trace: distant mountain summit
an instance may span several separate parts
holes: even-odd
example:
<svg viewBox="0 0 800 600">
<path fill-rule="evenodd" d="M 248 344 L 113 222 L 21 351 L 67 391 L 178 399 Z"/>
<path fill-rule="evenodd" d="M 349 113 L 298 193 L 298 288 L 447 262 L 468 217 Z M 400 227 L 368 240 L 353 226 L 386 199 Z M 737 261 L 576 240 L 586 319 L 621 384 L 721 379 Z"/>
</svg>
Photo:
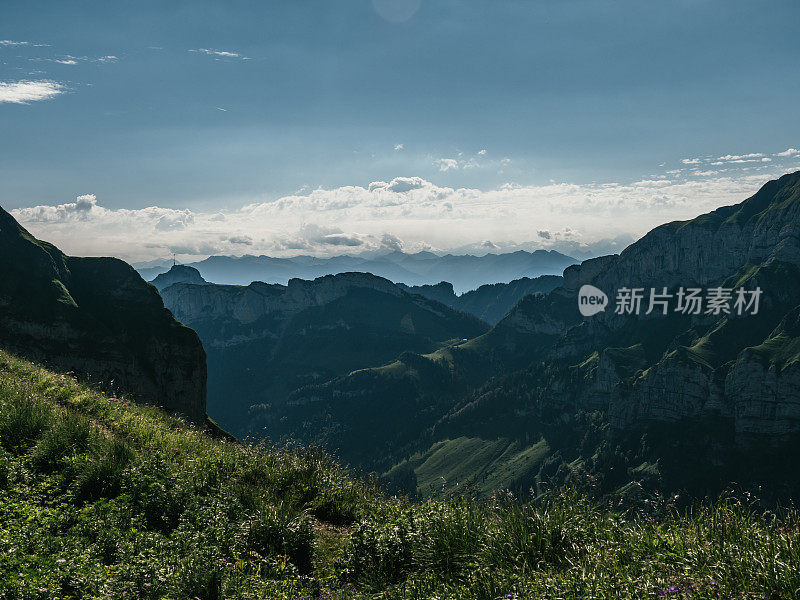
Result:
<svg viewBox="0 0 800 600">
<path fill-rule="evenodd" d="M 170 270 L 155 277 L 151 283 L 160 291 L 175 283 L 181 283 L 204 284 L 208 283 L 203 278 L 198 270 L 190 266 L 174 264 Z"/>
<path fill-rule="evenodd" d="M 0 207 L 0 346 L 12 352 L 62 371 L 71 371 L 106 389 L 128 394 L 138 401 L 158 405 L 198 423 L 205 419 L 206 366 L 203 348 L 195 332 L 177 322 L 164 306 L 155 288 L 145 283 L 132 267 L 115 258 L 81 258 L 66 256 L 51 244 L 36 239 Z"/>
<path fill-rule="evenodd" d="M 310 280 L 324 275 L 352 272 L 368 273 L 411 286 L 432 285 L 442 281 L 450 282 L 458 294 L 477 288 L 484 284 L 505 283 L 522 278 L 534 278 L 543 275 L 561 275 L 565 268 L 579 261 L 555 251 L 537 250 L 533 252 L 521 251 L 502 254 L 488 254 L 480 256 L 450 254 L 441 256 L 428 252 L 409 254 L 398 251 L 376 256 L 337 256 L 326 258 L 303 256 L 280 258 L 265 256 L 213 256 L 188 266 L 196 268 L 205 280 L 220 284 L 246 285 L 254 281 L 285 284 L 292 278 Z M 165 267 L 145 267 L 139 271 L 147 280 L 167 271 Z"/>
</svg>

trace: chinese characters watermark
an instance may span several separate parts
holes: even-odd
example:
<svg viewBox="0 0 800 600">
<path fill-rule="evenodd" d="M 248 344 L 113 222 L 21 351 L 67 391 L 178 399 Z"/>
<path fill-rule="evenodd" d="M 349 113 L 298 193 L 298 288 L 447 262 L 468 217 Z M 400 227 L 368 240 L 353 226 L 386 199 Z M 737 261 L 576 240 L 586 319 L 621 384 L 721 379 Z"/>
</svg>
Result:
<svg viewBox="0 0 800 600">
<path fill-rule="evenodd" d="M 670 293 L 667 287 L 657 288 L 634 288 L 622 287 L 616 291 L 614 313 L 620 315 L 658 314 L 665 315 L 672 312 L 688 315 L 756 315 L 759 309 L 762 292 L 760 287 L 750 290 L 741 287 L 737 289 L 720 287 L 705 288 L 681 287 Z M 602 290 L 590 285 L 585 285 L 580 288 L 578 301 L 580 313 L 584 316 L 590 316 L 606 310 L 609 303 L 608 297 Z"/>
</svg>

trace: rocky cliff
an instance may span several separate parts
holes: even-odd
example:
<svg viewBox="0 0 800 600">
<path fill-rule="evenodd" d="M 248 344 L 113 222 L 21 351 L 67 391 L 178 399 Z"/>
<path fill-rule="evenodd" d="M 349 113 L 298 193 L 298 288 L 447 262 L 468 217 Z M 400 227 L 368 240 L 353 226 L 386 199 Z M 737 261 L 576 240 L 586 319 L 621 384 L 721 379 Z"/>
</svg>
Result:
<svg viewBox="0 0 800 600">
<path fill-rule="evenodd" d="M 13 352 L 58 370 L 71 371 L 103 388 L 127 394 L 137 401 L 157 405 L 200 424 L 205 418 L 206 368 L 204 350 L 195 332 L 177 322 L 165 307 L 156 289 L 147 283 L 125 262 L 112 258 L 81 258 L 66 256 L 52 245 L 34 238 L 6 212 L 0 210 L 0 345 Z"/>
<path fill-rule="evenodd" d="M 165 303 L 177 318 L 184 322 L 194 322 L 208 320 L 230 320 L 246 326 L 270 314 L 279 313 L 285 318 L 310 308 L 327 304 L 341 298 L 354 289 L 364 289 L 399 297 L 404 292 L 388 280 L 365 273 L 343 273 L 336 275 L 327 275 L 311 281 L 292 278 L 287 285 L 253 282 L 246 286 L 216 285 L 201 285 L 181 283 L 170 286 L 161 292 Z"/>
<path fill-rule="evenodd" d="M 766 368 L 753 359 L 753 347 L 776 344 L 773 330 L 800 302 L 800 172 L 767 183 L 757 194 L 737 205 L 724 207 L 690 221 L 670 223 L 657 228 L 619 254 L 590 260 L 565 270 L 563 285 L 544 298 L 522 302 L 489 334 L 490 342 L 511 351 L 532 338 L 540 343 L 530 358 L 549 362 L 570 361 L 579 363 L 596 350 L 642 343 L 648 358 L 638 371 L 609 385 L 609 370 L 587 365 L 598 380 L 577 393 L 576 404 L 596 404 L 600 396 L 614 426 L 621 429 L 642 421 L 673 421 L 714 415 L 731 420 L 741 441 L 760 436 L 775 437 L 800 431 L 797 415 L 797 390 L 791 369 Z M 674 294 L 679 287 L 717 287 L 763 289 L 758 316 L 711 314 L 646 314 L 646 298 L 640 315 L 616 314 L 613 304 L 615 291 L 624 287 L 663 290 Z M 578 312 L 578 289 L 586 283 L 606 292 L 612 305 L 605 311 L 584 319 Z M 627 355 L 617 353 L 617 359 L 624 363 Z"/>
<path fill-rule="evenodd" d="M 161 292 L 166 288 L 176 283 L 188 283 L 201 285 L 207 283 L 198 270 L 193 267 L 175 264 L 166 273 L 162 273 L 155 277 L 151 283 Z"/>
</svg>

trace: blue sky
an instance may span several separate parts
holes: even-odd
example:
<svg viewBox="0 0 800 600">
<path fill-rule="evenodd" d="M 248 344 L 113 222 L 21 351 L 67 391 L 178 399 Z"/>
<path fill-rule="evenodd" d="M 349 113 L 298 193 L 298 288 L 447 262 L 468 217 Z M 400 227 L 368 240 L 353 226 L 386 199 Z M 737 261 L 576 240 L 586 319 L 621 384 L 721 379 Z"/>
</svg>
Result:
<svg viewBox="0 0 800 600">
<path fill-rule="evenodd" d="M 636 237 L 665 218 L 687 218 L 716 205 L 738 201 L 769 177 L 798 167 L 798 74 L 800 5 L 795 1 L 517 1 L 501 2 L 397 0 L 258 2 L 47 2 L 4 0 L 0 13 L 0 195 L 0 201 L 38 235 L 48 236 L 77 254 L 118 254 L 134 260 L 186 249 L 186 253 L 337 253 L 341 232 L 353 237 L 349 251 L 399 243 L 405 249 L 509 249 L 527 245 L 565 248 Z"/>
</svg>

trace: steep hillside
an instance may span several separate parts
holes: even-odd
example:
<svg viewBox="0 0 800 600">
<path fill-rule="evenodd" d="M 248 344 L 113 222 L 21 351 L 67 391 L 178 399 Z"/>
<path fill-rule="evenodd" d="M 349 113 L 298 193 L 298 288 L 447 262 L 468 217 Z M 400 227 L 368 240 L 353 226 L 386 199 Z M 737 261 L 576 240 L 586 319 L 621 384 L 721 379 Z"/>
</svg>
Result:
<svg viewBox="0 0 800 600">
<path fill-rule="evenodd" d="M 157 404 L 197 422 L 205 420 L 206 367 L 204 350 L 196 334 L 176 321 L 165 307 L 155 288 L 148 284 L 126 263 L 114 258 L 79 258 L 66 256 L 52 245 L 34 238 L 6 212 L 0 209 L 0 315 L 0 346 L 65 371 L 71 371 L 108 389 L 127 392 L 143 402 Z"/>
<path fill-rule="evenodd" d="M 421 407 L 430 414 L 413 424 L 392 456 L 399 461 L 388 475 L 425 493 L 415 482 L 430 480 L 433 465 L 449 468 L 441 459 L 447 445 L 466 438 L 485 448 L 515 447 L 505 459 L 487 451 L 486 458 L 458 471 L 461 484 L 472 479 L 488 480 L 522 489 L 589 477 L 607 492 L 635 482 L 670 490 L 686 489 L 697 495 L 713 494 L 732 481 L 755 486 L 763 484 L 783 497 L 800 494 L 794 478 L 787 478 L 792 461 L 800 459 L 800 374 L 796 361 L 795 316 L 800 300 L 800 172 L 766 184 L 757 194 L 738 205 L 723 208 L 690 221 L 667 224 L 656 229 L 618 255 L 590 260 L 566 270 L 563 284 L 545 296 L 526 296 L 486 335 L 428 355 L 297 392 L 292 400 L 316 422 L 325 414 L 327 435 L 312 437 L 336 449 L 355 414 L 360 427 L 372 431 L 386 426 L 372 407 L 378 403 Z M 700 288 L 704 297 L 719 286 L 731 290 L 729 313 L 701 310 L 698 315 L 676 311 L 679 288 Z M 646 296 L 640 314 L 617 314 L 615 300 L 624 287 L 670 294 L 673 302 L 664 315 L 658 305 L 649 315 Z M 583 318 L 578 309 L 579 289 L 587 283 L 607 293 L 610 304 L 605 311 Z M 758 314 L 737 314 L 734 303 L 738 290 L 761 290 Z M 548 451 L 537 463 L 520 463 L 517 456 L 545 440 Z M 382 446 L 371 455 L 364 451 L 356 457 L 380 457 L 381 462 L 366 463 L 372 468 L 390 468 Z"/>
<path fill-rule="evenodd" d="M 294 279 L 286 286 L 256 282 L 246 286 L 175 284 L 162 291 L 165 303 L 179 320 L 197 330 L 208 354 L 209 376 L 209 415 L 240 436 L 267 426 L 268 435 L 278 438 L 297 427 L 284 411 L 284 403 L 291 392 L 308 384 L 323 381 L 393 359 L 405 351 L 431 352 L 444 342 L 474 337 L 486 331 L 488 326 L 474 317 L 421 297 L 408 294 L 387 280 L 364 273 L 345 273 L 309 281 Z"/>
<path fill-rule="evenodd" d="M 221 441 L 151 408 L 104 396 L 66 376 L 44 370 L 0 351 L 0 597 L 50 600 L 67 598 L 164 599 L 264 599 L 337 598 L 342 600 L 446 598 L 483 600 L 560 597 L 621 599 L 658 597 L 693 598 L 793 598 L 800 585 L 800 530 L 796 511 L 762 512 L 753 501 L 729 497 L 684 514 L 657 497 L 637 510 L 616 513 L 572 493 L 523 504 L 506 495 L 482 504 L 466 498 L 417 504 L 387 496 L 370 484 L 354 479 L 323 454 L 299 448 L 281 451 Z"/>
<path fill-rule="evenodd" d="M 399 285 L 406 291 L 432 299 L 447 305 L 454 309 L 469 313 L 492 325 L 496 324 L 525 296 L 538 293 L 547 294 L 562 283 L 562 277 L 554 275 L 544 275 L 533 279 L 529 278 L 516 279 L 508 283 L 486 284 L 457 296 L 451 283 L 443 281 L 435 285 L 413 286 Z"/>
</svg>

